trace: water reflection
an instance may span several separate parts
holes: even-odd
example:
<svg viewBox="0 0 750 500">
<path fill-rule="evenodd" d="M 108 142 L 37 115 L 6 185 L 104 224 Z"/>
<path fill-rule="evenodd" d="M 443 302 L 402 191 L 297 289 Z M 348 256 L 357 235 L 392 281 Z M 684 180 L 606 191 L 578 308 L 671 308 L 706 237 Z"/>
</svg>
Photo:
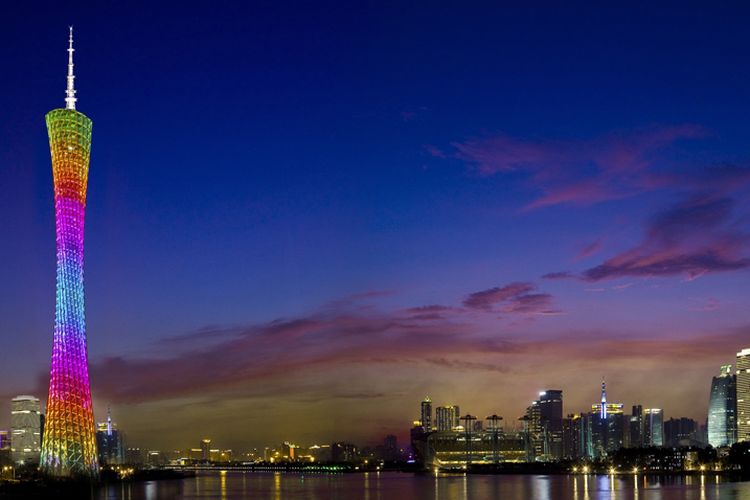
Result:
<svg viewBox="0 0 750 500">
<path fill-rule="evenodd" d="M 282 496 L 281 477 L 281 473 L 279 472 L 275 472 L 274 475 L 274 487 L 275 499 L 277 500 L 281 500 Z"/>
<path fill-rule="evenodd" d="M 475 500 L 487 498 L 501 498 L 505 500 L 586 500 L 621 499 L 652 500 L 750 498 L 750 483 L 733 483 L 709 474 L 691 477 L 657 477 L 634 474 L 534 476 L 528 475 L 509 475 L 485 476 L 458 474 L 450 475 L 438 474 L 417 475 L 398 473 L 336 474 L 303 475 L 278 473 L 207 472 L 185 480 L 160 481 L 115 484 L 103 487 L 98 491 L 97 500 L 135 500 L 208 498 L 221 499 L 249 499 L 270 498 L 278 500 L 304 498 L 318 499 L 335 498 L 364 498 L 368 500 L 395 500 L 403 498 L 419 500 Z"/>
<path fill-rule="evenodd" d="M 227 492 L 226 479 L 227 471 L 223 470 L 221 471 L 220 472 L 220 479 L 221 499 L 223 500 L 227 500 Z"/>
</svg>

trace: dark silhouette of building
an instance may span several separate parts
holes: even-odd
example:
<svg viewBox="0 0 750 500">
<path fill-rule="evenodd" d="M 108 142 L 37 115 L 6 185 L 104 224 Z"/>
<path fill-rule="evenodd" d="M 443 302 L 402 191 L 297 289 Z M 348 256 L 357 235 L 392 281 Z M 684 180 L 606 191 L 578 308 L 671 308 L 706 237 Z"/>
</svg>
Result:
<svg viewBox="0 0 750 500">
<path fill-rule="evenodd" d="M 644 444 L 643 436 L 644 434 L 644 427 L 643 410 L 642 405 L 632 405 L 632 413 L 629 419 L 629 433 L 628 446 L 634 448 L 641 448 Z"/>
<path fill-rule="evenodd" d="M 342 442 L 331 443 L 331 460 L 338 463 L 349 462 L 353 462 L 357 461 L 359 457 L 357 448 L 354 444 Z"/>
<path fill-rule="evenodd" d="M 402 459 L 400 450 L 398 446 L 398 441 L 396 435 L 387 435 L 384 439 L 383 444 L 381 448 L 378 452 L 379 458 L 386 461 L 398 461 Z"/>
<path fill-rule="evenodd" d="M 677 448 L 675 447 L 699 446 L 705 444 L 700 442 L 698 438 L 699 432 L 699 423 L 692 419 L 683 417 L 681 418 L 671 418 L 664 423 L 664 438 L 665 446 Z"/>
</svg>

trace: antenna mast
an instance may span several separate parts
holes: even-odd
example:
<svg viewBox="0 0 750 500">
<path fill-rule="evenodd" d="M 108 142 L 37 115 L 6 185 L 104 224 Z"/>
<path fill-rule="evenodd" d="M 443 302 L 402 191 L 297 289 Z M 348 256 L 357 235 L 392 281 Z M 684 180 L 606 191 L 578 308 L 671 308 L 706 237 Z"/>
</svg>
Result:
<svg viewBox="0 0 750 500">
<path fill-rule="evenodd" d="M 74 71 L 73 54 L 74 50 L 73 45 L 73 27 L 69 26 L 69 39 L 68 56 L 69 54 L 68 62 L 67 85 L 66 96 L 65 100 L 66 104 L 66 109 L 75 110 L 77 100 L 75 96 L 76 92 L 74 88 Z"/>
</svg>

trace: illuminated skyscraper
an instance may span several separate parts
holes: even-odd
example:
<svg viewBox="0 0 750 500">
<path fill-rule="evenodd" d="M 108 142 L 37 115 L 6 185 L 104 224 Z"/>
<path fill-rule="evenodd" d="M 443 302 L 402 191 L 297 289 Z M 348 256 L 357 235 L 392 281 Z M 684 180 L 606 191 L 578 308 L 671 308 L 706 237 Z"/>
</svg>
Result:
<svg viewBox="0 0 750 500">
<path fill-rule="evenodd" d="M 66 108 L 51 110 L 46 116 L 52 161 L 56 223 L 57 269 L 56 308 L 47 410 L 41 456 L 41 469 L 51 476 L 76 476 L 93 477 L 98 474 L 98 469 L 93 412 L 89 382 L 86 332 L 85 328 L 83 262 L 84 250 L 84 222 L 92 124 L 90 119 L 75 109 L 76 103 L 73 68 L 73 40 L 71 27 L 69 40 Z"/>
<path fill-rule="evenodd" d="M 624 445 L 625 429 L 625 425 L 624 404 L 607 402 L 605 381 L 602 381 L 600 402 L 593 404 L 589 417 L 590 421 L 590 436 L 589 440 L 593 457 L 597 458 L 601 458 L 618 450 Z"/>
<path fill-rule="evenodd" d="M 122 437 L 116 423 L 112 422 L 110 410 L 108 408 L 107 422 L 99 422 L 96 437 L 100 464 L 115 465 L 122 464 L 124 459 L 124 452 L 122 444 Z"/>
<path fill-rule="evenodd" d="M 651 446 L 660 447 L 664 445 L 664 428 L 663 409 L 644 409 L 644 446 Z"/>
<path fill-rule="evenodd" d="M 563 395 L 562 390 L 548 390 L 541 392 L 538 402 L 540 412 L 540 416 L 544 431 L 545 438 L 544 443 L 544 453 L 548 458 L 557 459 L 561 459 L 563 455 Z"/>
<path fill-rule="evenodd" d="M 436 430 L 444 432 L 452 430 L 459 425 L 460 410 L 458 406 L 450 405 L 449 406 L 437 407 L 435 412 Z"/>
<path fill-rule="evenodd" d="M 708 441 L 711 446 L 718 447 L 730 446 L 736 442 L 737 427 L 736 422 L 736 400 L 737 396 L 736 387 L 736 375 L 732 373 L 732 365 L 721 366 L 721 373 L 717 378 L 713 376 L 708 411 Z"/>
<path fill-rule="evenodd" d="M 431 400 L 428 395 L 422 402 L 421 405 L 421 422 L 424 432 L 432 432 L 432 404 Z"/>
<path fill-rule="evenodd" d="M 208 462 L 210 458 L 210 451 L 211 439 L 205 438 L 201 440 L 201 458 L 203 462 Z"/>
<path fill-rule="evenodd" d="M 737 353 L 736 370 L 736 393 L 737 415 L 737 442 L 750 441 L 750 348 L 747 348 Z"/>
</svg>

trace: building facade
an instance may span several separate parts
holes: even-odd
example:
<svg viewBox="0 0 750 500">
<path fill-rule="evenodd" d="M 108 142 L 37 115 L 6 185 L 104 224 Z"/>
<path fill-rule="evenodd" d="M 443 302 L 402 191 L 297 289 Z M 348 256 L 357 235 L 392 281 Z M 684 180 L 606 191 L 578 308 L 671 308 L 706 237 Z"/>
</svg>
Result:
<svg viewBox="0 0 750 500">
<path fill-rule="evenodd" d="M 435 424 L 436 422 L 435 430 L 443 432 L 450 431 L 459 425 L 460 410 L 458 406 L 452 405 L 437 407 L 435 410 Z"/>
<path fill-rule="evenodd" d="M 737 433 L 736 438 L 738 442 L 746 441 L 750 441 L 750 348 L 747 348 L 737 353 L 736 366 L 736 394 L 737 416 Z"/>
<path fill-rule="evenodd" d="M 12 461 L 18 465 L 34 465 L 39 464 L 41 447 L 41 407 L 39 398 L 26 395 L 20 395 L 11 400 L 11 433 L 10 442 Z"/>
<path fill-rule="evenodd" d="M 644 446 L 649 446 L 660 447 L 664 445 L 664 426 L 663 409 L 644 409 Z"/>
<path fill-rule="evenodd" d="M 628 447 L 633 448 L 641 448 L 643 445 L 643 406 L 639 405 L 633 405 L 628 424 Z"/>
<path fill-rule="evenodd" d="M 684 417 L 679 418 L 671 418 L 664 422 L 664 440 L 665 446 L 674 448 L 696 446 L 705 446 L 705 443 L 700 441 L 700 425 L 695 420 Z"/>
<path fill-rule="evenodd" d="M 108 417 L 106 422 L 100 422 L 96 433 L 97 447 L 100 464 L 115 465 L 119 465 L 124 463 L 124 450 L 121 433 L 114 422 L 112 422 L 111 416 L 108 411 Z"/>
<path fill-rule="evenodd" d="M 426 397 L 421 403 L 420 421 L 424 432 L 427 433 L 431 432 L 433 430 L 432 415 L 432 403 L 430 398 Z"/>
<path fill-rule="evenodd" d="M 711 388 L 708 411 L 707 424 L 708 443 L 715 448 L 729 446 L 737 442 L 737 403 L 736 374 L 732 373 L 732 365 L 723 365 L 719 375 L 712 378 Z"/>
<path fill-rule="evenodd" d="M 538 403 L 541 423 L 544 428 L 545 440 L 544 455 L 553 460 L 560 460 L 563 456 L 563 390 L 549 390 L 540 393 Z"/>
</svg>

